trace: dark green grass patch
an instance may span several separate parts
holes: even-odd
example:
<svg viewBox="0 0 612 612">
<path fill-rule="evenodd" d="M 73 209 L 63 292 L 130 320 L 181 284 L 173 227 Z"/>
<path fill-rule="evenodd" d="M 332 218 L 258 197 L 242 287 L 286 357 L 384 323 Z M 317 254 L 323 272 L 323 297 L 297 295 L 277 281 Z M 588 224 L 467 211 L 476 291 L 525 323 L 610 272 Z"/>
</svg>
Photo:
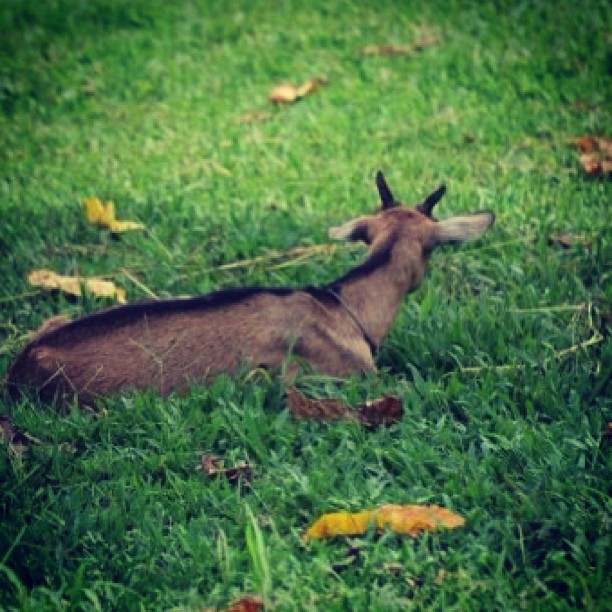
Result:
<svg viewBox="0 0 612 612">
<path fill-rule="evenodd" d="M 199 293 L 227 286 L 324 284 L 356 263 L 361 251 L 341 246 L 332 251 L 270 257 L 270 252 L 325 244 L 327 227 L 372 210 L 376 200 L 373 177 L 380 167 L 400 200 L 414 202 L 444 181 L 449 193 L 439 206 L 439 217 L 486 208 L 496 211 L 497 224 L 481 241 L 435 252 L 427 280 L 404 304 L 378 358 L 379 374 L 340 383 L 311 377 L 300 383 L 312 396 L 339 397 L 352 405 L 390 393 L 402 399 L 406 416 L 391 428 L 368 431 L 356 424 L 295 422 L 287 411 L 280 382 L 246 373 L 168 399 L 137 393 L 109 399 L 98 412 L 59 412 L 28 397 L 17 403 L 2 396 L 0 411 L 37 440 L 21 458 L 5 444 L 0 449 L 0 607 L 7 609 L 197 609 L 224 606 L 240 592 L 257 592 L 275 609 L 354 610 L 607 609 L 612 605 L 611 462 L 608 424 L 612 421 L 610 182 L 583 176 L 570 140 L 583 134 L 611 135 L 610 56 L 611 9 L 608 3 L 354 2 L 14 2 L 0 5 L 0 369 L 3 373 L 30 331 L 52 314 L 81 315 L 106 305 L 92 297 L 74 301 L 28 287 L 26 274 L 34 268 L 108 277 L 127 289 L 129 299 Z M 467 518 L 465 528 L 408 540 L 389 533 L 304 545 L 302 532 L 321 512 L 370 508 L 383 503 L 434 503 L 447 506 Z M 119 218 L 140 220 L 148 230 L 115 237 L 86 223 L 79 202 L 89 195 L 116 202 Z M 302 82 L 312 76 L 326 76 L 329 84 L 294 106 L 273 109 L 265 96 L 280 81 Z M 205 452 L 219 456 L 229 466 L 248 460 L 254 480 L 235 487 L 223 479 L 206 479 L 196 466 Z M 366 44 L 408 43 L 427 27 L 437 33 L 440 43 L 408 57 L 370 57 L 360 53 Z M 549 239 L 560 232 L 582 236 L 569 250 Z M 271 113 L 268 121 L 245 123 L 240 117 L 255 110 Z"/>
</svg>

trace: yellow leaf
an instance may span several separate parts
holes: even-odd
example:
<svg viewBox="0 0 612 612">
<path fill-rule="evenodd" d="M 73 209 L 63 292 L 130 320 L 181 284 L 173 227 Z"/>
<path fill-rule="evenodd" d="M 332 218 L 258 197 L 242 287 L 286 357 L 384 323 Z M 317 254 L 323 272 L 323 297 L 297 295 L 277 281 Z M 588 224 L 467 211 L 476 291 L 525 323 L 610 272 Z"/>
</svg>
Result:
<svg viewBox="0 0 612 612">
<path fill-rule="evenodd" d="M 354 513 L 342 512 L 331 513 L 323 515 L 308 528 L 304 536 L 306 540 L 332 537 L 340 535 L 357 535 L 366 533 L 369 524 L 374 524 L 379 532 L 388 527 L 397 534 L 413 536 L 424 531 L 435 531 L 440 528 L 452 529 L 463 525 L 465 521 L 463 517 L 454 513 L 447 509 L 433 505 L 402 505 L 388 504 L 373 510 Z"/>
<path fill-rule="evenodd" d="M 369 523 L 374 521 L 374 516 L 375 511 L 364 511 L 356 513 L 339 512 L 324 514 L 312 525 L 308 528 L 304 536 L 306 540 L 333 537 L 339 535 L 351 535 L 362 534 L 366 532 Z"/>
<path fill-rule="evenodd" d="M 434 505 L 429 506 L 411 505 L 403 505 L 388 504 L 380 507 L 377 512 L 377 527 L 381 530 L 387 526 L 397 534 L 414 535 L 423 531 L 435 531 L 440 528 L 452 529 L 461 526 L 465 523 L 464 518 L 447 509 Z"/>
<path fill-rule="evenodd" d="M 40 287 L 50 290 L 58 290 L 78 297 L 82 296 L 82 288 L 98 297 L 105 297 L 114 298 L 120 303 L 126 303 L 126 295 L 125 290 L 116 286 L 113 282 L 94 277 L 90 278 L 65 276 L 59 275 L 54 272 L 49 270 L 42 269 L 30 272 L 28 276 L 28 280 L 31 285 Z"/>
<path fill-rule="evenodd" d="M 83 203 L 87 219 L 89 223 L 105 227 L 111 231 L 117 233 L 132 230 L 145 229 L 141 223 L 130 221 L 120 221 L 115 218 L 115 207 L 113 202 L 104 203 L 98 198 L 86 198 Z"/>
</svg>

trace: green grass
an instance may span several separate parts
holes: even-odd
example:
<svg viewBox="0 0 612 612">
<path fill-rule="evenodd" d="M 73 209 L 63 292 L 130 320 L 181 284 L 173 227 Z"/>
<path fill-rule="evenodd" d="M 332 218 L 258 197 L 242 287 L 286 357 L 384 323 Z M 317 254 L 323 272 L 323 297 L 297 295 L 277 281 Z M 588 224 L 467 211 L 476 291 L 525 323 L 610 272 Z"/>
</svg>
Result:
<svg viewBox="0 0 612 612">
<path fill-rule="evenodd" d="M 0 244 L 1 372 L 35 326 L 54 313 L 77 315 L 106 305 L 95 298 L 72 301 L 28 287 L 26 274 L 33 268 L 113 277 L 134 301 L 148 296 L 142 285 L 160 296 L 190 294 L 240 284 L 295 285 L 326 283 L 355 263 L 360 253 L 344 248 L 271 270 L 264 262 L 225 271 L 218 266 L 284 249 L 326 243 L 325 228 L 371 210 L 376 202 L 373 174 L 382 167 L 397 197 L 414 202 L 445 180 L 450 191 L 439 207 L 439 216 L 488 207 L 497 213 L 497 225 L 480 242 L 436 252 L 426 282 L 406 300 L 379 357 L 380 374 L 336 385 L 321 379 L 308 382 L 309 393 L 344 398 L 352 404 L 390 392 L 402 398 L 407 413 L 399 425 L 371 432 L 352 424 L 296 423 L 287 412 L 280 382 L 237 375 L 177 398 L 134 394 L 108 400 L 101 415 L 74 411 L 65 416 L 31 399 L 1 401 L 0 411 L 40 441 L 20 460 L 0 446 L 0 607 L 7 609 L 194 609 L 224 606 L 240 592 L 260 593 L 277 610 L 601 610 L 612 607 L 611 444 L 602 432 L 612 419 L 611 268 L 610 182 L 583 177 L 569 139 L 584 134 L 610 135 L 612 99 L 610 88 L 612 10 L 607 2 L 328 2 L 46 1 L 9 0 L 0 5 Z M 302 530 L 323 511 L 415 502 L 441 503 L 467 516 L 464 529 L 408 540 L 389 534 L 302 545 Z M 116 238 L 85 223 L 79 201 L 92 195 L 115 201 L 121 218 L 141 220 L 149 230 Z M 234 488 L 224 481 L 207 481 L 195 468 L 202 453 L 216 453 L 228 464 L 249 459 L 255 472 L 251 487 Z M 359 50 L 370 43 L 408 43 L 423 26 L 436 29 L 441 43 L 411 57 L 363 57 Z M 311 76 L 327 76 L 329 85 L 294 106 L 270 109 L 266 93 L 280 81 L 300 82 Z M 551 232 L 585 234 L 591 247 L 565 250 L 548 242 Z M 272 112 L 271 121 L 245 124 L 238 118 L 253 110 Z M 385 569 L 390 562 L 402 566 L 396 574 Z"/>
</svg>

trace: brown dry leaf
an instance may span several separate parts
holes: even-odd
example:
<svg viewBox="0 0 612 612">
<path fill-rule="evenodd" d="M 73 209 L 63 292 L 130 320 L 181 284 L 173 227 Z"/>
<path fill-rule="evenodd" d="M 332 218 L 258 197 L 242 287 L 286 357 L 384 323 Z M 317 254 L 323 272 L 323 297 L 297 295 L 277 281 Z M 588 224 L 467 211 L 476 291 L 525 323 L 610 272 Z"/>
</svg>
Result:
<svg viewBox="0 0 612 612">
<path fill-rule="evenodd" d="M 226 612 L 259 612 L 264 609 L 263 599 L 254 595 L 243 595 L 232 602 L 226 610 Z"/>
<path fill-rule="evenodd" d="M 586 174 L 593 177 L 608 176 L 612 175 L 612 140 L 595 136 L 585 136 L 572 139 L 574 144 L 580 153 L 580 162 L 583 169 Z"/>
<path fill-rule="evenodd" d="M 262 122 L 268 121 L 273 118 L 273 114 L 269 112 L 265 111 L 256 111 L 248 111 L 243 113 L 238 117 L 237 121 L 244 124 Z"/>
<path fill-rule="evenodd" d="M 349 420 L 357 420 L 364 425 L 371 426 L 389 425 L 397 422 L 403 417 L 403 406 L 398 398 L 389 396 L 368 402 L 353 410 L 341 401 L 332 399 L 312 399 L 307 397 L 294 388 L 288 388 L 286 392 L 288 406 L 290 411 L 295 418 L 305 420 L 322 420 L 326 421 Z"/>
<path fill-rule="evenodd" d="M 362 54 L 367 55 L 386 56 L 411 55 L 427 48 L 438 44 L 440 39 L 438 35 L 433 31 L 428 29 L 424 29 L 413 42 L 405 44 L 380 44 L 368 45 L 362 48 Z"/>
<path fill-rule="evenodd" d="M 598 150 L 598 138 L 593 136 L 583 136 L 581 137 L 577 137 L 572 140 L 577 149 L 582 153 L 591 153 Z"/>
<path fill-rule="evenodd" d="M 49 290 L 57 290 L 78 297 L 83 295 L 83 286 L 87 292 L 99 297 L 114 298 L 120 303 L 126 303 L 126 294 L 125 290 L 116 286 L 113 282 L 94 277 L 89 278 L 76 276 L 75 277 L 59 275 L 52 271 L 44 269 L 30 271 L 28 277 L 28 281 L 31 285 L 43 288 Z"/>
<path fill-rule="evenodd" d="M 566 249 L 570 249 L 574 246 L 581 246 L 586 251 L 590 250 L 591 246 L 591 241 L 583 234 L 559 233 L 549 235 L 549 243 L 559 245 Z"/>
<path fill-rule="evenodd" d="M 582 153 L 602 152 L 608 156 L 612 156 L 612 139 L 608 139 L 595 136 L 585 136 L 581 137 L 573 138 L 573 142 L 578 150 Z"/>
<path fill-rule="evenodd" d="M 391 396 L 387 396 L 382 398 L 368 402 L 358 408 L 359 419 L 363 424 L 371 426 L 388 425 L 398 422 L 403 416 L 403 406 L 401 402 L 397 397 Z"/>
<path fill-rule="evenodd" d="M 464 518 L 445 508 L 433 505 L 405 505 L 387 504 L 373 510 L 354 513 L 342 512 L 331 513 L 323 515 L 308 528 L 304 536 L 306 540 L 332 537 L 340 535 L 355 535 L 364 534 L 370 524 L 374 524 L 377 530 L 381 531 L 388 527 L 397 534 L 413 536 L 425 531 L 435 531 L 441 528 L 452 529 L 461 526 L 465 523 Z"/>
<path fill-rule="evenodd" d="M 399 45 L 393 44 L 379 44 L 377 45 L 368 45 L 362 48 L 362 53 L 365 55 L 391 56 L 398 55 L 411 55 L 414 51 L 412 45 L 408 44 Z"/>
<path fill-rule="evenodd" d="M 311 93 L 318 89 L 326 83 L 326 79 L 319 77 L 314 77 L 309 79 L 299 86 L 288 84 L 282 84 L 273 88 L 268 97 L 271 102 L 275 104 L 288 104 L 296 102 Z"/>
<path fill-rule="evenodd" d="M 224 468 L 222 464 L 216 456 L 212 455 L 202 455 L 199 468 L 203 473 L 209 477 L 224 476 L 230 484 L 236 484 L 241 481 L 248 482 L 252 482 L 252 469 L 248 463 L 242 462 L 230 468 Z"/>
<path fill-rule="evenodd" d="M 28 447 L 33 443 L 38 443 L 40 441 L 24 433 L 15 426 L 6 415 L 0 415 L 0 443 L 4 443 L 8 445 L 9 448 L 17 457 L 22 458 Z"/>
<path fill-rule="evenodd" d="M 87 221 L 92 224 L 104 227 L 115 233 L 119 233 L 127 231 L 144 229 L 144 225 L 140 223 L 132 221 L 120 221 L 116 219 L 115 207 L 113 202 L 104 203 L 98 198 L 86 198 L 83 202 Z"/>
<path fill-rule="evenodd" d="M 355 413 L 347 406 L 343 403 L 337 400 L 329 399 L 311 399 L 307 397 L 294 388 L 287 388 L 286 395 L 289 409 L 293 416 L 298 419 L 309 420 L 353 420 L 357 418 Z"/>
<path fill-rule="evenodd" d="M 580 162 L 583 169 L 586 174 L 595 177 L 612 175 L 612 159 L 601 159 L 595 154 L 582 154 L 580 157 Z"/>
</svg>

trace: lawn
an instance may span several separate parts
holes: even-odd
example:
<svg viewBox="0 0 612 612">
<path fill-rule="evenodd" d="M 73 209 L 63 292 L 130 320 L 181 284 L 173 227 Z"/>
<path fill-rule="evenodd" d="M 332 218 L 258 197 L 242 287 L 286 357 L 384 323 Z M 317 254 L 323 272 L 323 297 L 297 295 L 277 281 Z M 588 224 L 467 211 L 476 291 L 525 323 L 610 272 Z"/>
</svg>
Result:
<svg viewBox="0 0 612 612">
<path fill-rule="evenodd" d="M 373 210 L 378 201 L 373 176 L 382 168 L 397 198 L 412 204 L 445 181 L 449 192 L 436 211 L 440 218 L 481 209 L 494 209 L 497 223 L 481 240 L 435 252 L 426 281 L 405 301 L 378 357 L 379 373 L 342 382 L 309 376 L 299 384 L 312 397 L 336 397 L 352 405 L 389 394 L 400 397 L 406 414 L 395 426 L 370 430 L 354 422 L 302 422 L 290 416 L 280 379 L 248 371 L 164 399 L 152 393 L 124 393 L 89 411 L 62 413 L 30 396 L 16 402 L 0 391 L 0 412 L 35 440 L 22 455 L 0 443 L 0 607 L 7 610 L 222 609 L 242 593 L 257 594 L 273 610 L 603 610 L 612 608 L 612 436 L 612 231 L 610 179 L 586 177 L 571 139 L 585 135 L 611 136 L 612 5 L 603 1 L 515 2 L 291 1 L 6 0 L 0 6 L 0 376 L 32 330 L 55 313 L 77 316 L 113 303 L 90 295 L 77 299 L 31 287 L 26 277 L 34 269 L 109 278 L 127 291 L 128 301 L 204 293 L 222 287 L 249 285 L 324 285 L 358 262 L 364 250 L 329 243 L 327 228 Z M 304 544 L 302 533 L 322 512 L 372 508 L 385 503 L 431 503 L 447 507 L 467 518 L 463 528 L 408 539 L 389 532 Z M 147 229 L 116 235 L 87 223 L 80 202 L 89 196 L 115 202 L 119 218 L 140 221 Z M 254 476 L 250 484 L 207 478 L 197 468 L 203 454 L 215 454 L 228 466 L 248 460 Z M 295 104 L 275 107 L 266 98 L 275 85 L 324 76 L 325 85 Z M 414 45 L 410 54 L 371 55 L 363 47 L 379 44 Z M 413 48 L 425 36 L 436 43 Z"/>
</svg>

